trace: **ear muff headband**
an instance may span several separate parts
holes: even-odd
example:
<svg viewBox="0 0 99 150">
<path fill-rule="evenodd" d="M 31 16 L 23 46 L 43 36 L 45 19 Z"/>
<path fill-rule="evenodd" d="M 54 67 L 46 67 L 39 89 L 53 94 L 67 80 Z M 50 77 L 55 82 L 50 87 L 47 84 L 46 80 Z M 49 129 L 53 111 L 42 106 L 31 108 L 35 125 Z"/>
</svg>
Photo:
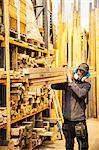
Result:
<svg viewBox="0 0 99 150">
<path fill-rule="evenodd" d="M 90 77 L 90 72 L 89 72 L 80 80 L 84 81 L 85 79 Z M 76 67 L 74 70 L 74 75 L 76 78 L 77 80 L 77 73 L 78 69 Z"/>
</svg>

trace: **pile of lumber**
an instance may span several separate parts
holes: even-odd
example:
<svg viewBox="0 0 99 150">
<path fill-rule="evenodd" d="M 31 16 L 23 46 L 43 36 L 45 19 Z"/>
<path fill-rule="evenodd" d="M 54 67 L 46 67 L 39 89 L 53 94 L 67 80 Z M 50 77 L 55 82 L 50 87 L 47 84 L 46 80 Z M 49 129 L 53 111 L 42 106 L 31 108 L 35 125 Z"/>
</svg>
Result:
<svg viewBox="0 0 99 150">
<path fill-rule="evenodd" d="M 18 70 L 20 71 L 24 68 L 40 68 L 38 67 L 43 68 L 48 67 L 48 64 L 45 57 L 34 58 L 30 57 L 28 56 L 30 55 L 22 54 L 17 54 L 17 60 L 18 58 L 17 64 L 18 62 L 17 66 L 18 64 Z"/>
<path fill-rule="evenodd" d="M 40 83 L 46 82 L 46 84 L 58 83 L 62 82 L 66 82 L 67 80 L 67 69 L 62 67 L 60 68 L 37 68 L 29 69 L 29 72 L 28 79 L 31 81 L 29 82 L 35 84 L 39 82 Z"/>
<path fill-rule="evenodd" d="M 33 87 L 35 86 L 33 86 L 29 88 L 28 83 L 25 84 L 21 83 L 12 83 L 11 86 L 11 119 L 13 120 L 19 117 L 25 116 L 31 114 L 36 111 L 40 109 L 49 104 L 49 99 L 48 101 L 49 96 L 48 98 L 49 90 L 47 86 Z"/>
<path fill-rule="evenodd" d="M 23 122 L 21 126 L 16 127 L 12 127 L 11 130 L 11 138 L 10 142 L 13 142 L 13 145 L 15 149 L 26 149 L 24 148 L 30 149 L 31 148 L 32 150 L 31 146 L 32 136 L 33 126 L 33 122 Z"/>
<path fill-rule="evenodd" d="M 23 121 L 21 125 L 19 126 L 15 126 L 11 128 L 11 136 L 10 145 L 8 146 L 12 147 L 13 144 L 13 148 L 16 150 L 22 149 L 26 150 L 24 149 L 31 149 L 31 150 L 35 148 L 37 146 L 41 145 L 44 140 L 44 137 L 49 135 L 51 134 L 52 136 L 52 133 L 48 132 L 44 127 L 36 128 L 33 123 L 32 121 Z"/>
</svg>

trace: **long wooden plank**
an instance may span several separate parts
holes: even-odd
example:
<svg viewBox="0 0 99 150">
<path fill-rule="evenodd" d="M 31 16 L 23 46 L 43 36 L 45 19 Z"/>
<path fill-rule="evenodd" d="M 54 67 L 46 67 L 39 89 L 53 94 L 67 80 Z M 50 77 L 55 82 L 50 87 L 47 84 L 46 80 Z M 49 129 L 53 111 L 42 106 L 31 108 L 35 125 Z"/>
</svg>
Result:
<svg viewBox="0 0 99 150">
<path fill-rule="evenodd" d="M 33 70 L 34 72 L 34 77 L 32 78 L 26 78 L 24 77 L 20 78 L 16 78 L 10 77 L 11 81 L 11 83 L 20 82 L 26 82 L 30 81 L 30 83 L 33 82 L 34 83 L 38 83 L 40 81 L 41 82 L 45 82 L 49 81 L 50 83 L 50 81 L 55 83 L 55 80 L 60 82 L 62 81 L 63 82 L 64 81 L 65 83 L 66 79 L 66 75 L 64 75 L 64 70 L 63 73 L 60 73 L 60 71 L 57 73 L 53 75 L 53 73 L 48 73 L 48 76 L 44 75 L 46 76 L 42 75 L 44 76 L 39 76 L 39 74 L 41 71 L 43 75 L 44 74 L 46 73 L 47 75 L 48 67 L 47 69 L 41 68 L 34 68 Z M 96 77 L 96 72 L 92 71 L 90 71 L 91 75 L 90 78 L 92 78 Z M 6 84 L 6 77 L 5 79 L 1 78 L 0 81 L 0 83 Z M 35 71 L 37 73 L 38 71 L 38 77 L 37 79 L 37 74 L 35 74 Z"/>
<path fill-rule="evenodd" d="M 97 8 L 96 11 L 96 64 L 97 78 L 97 86 L 96 84 L 97 92 L 97 116 L 99 119 L 99 8 Z"/>
<path fill-rule="evenodd" d="M 40 82 L 38 81 L 43 82 L 48 81 L 61 80 L 62 82 L 62 80 L 66 81 L 67 79 L 67 77 L 65 73 L 67 73 L 63 71 L 61 74 L 61 72 L 57 72 L 54 74 L 53 75 L 54 71 L 52 73 L 50 72 L 47 71 L 49 70 L 45 71 L 44 72 L 44 68 L 41 69 L 37 68 L 37 72 L 35 68 L 33 69 L 34 73 L 31 77 L 30 79 L 29 75 L 26 79 L 25 77 L 18 79 L 20 78 L 17 79 L 16 77 L 16 79 L 12 77 L 11 76 L 11 80 L 12 84 L 14 82 L 27 82 L 29 79 L 30 83 L 34 82 L 32 83 Z M 91 75 L 90 78 L 92 78 L 96 77 L 96 72 L 92 71 L 90 71 Z M 41 70 L 42 73 L 40 73 Z M 38 75 L 37 73 L 38 71 Z M 48 72 L 48 76 L 47 74 Z"/>
<path fill-rule="evenodd" d="M 67 76 L 63 73 L 61 72 L 57 73 L 59 72 L 54 73 L 56 72 L 52 73 L 46 73 L 42 74 L 44 73 L 38 74 L 31 74 L 29 75 L 29 79 L 43 78 L 49 78 L 53 77 L 64 76 L 62 75 Z M 65 76 L 65 78 L 66 78 L 66 77 Z"/>
<path fill-rule="evenodd" d="M 7 112 L 7 135 L 6 136 L 7 140 L 10 140 L 10 62 L 9 47 L 9 0 L 4 0 L 4 16 L 5 30 L 5 43 L 6 57 L 6 67 L 7 77 L 6 92 L 6 98 Z"/>
<path fill-rule="evenodd" d="M 36 83 L 40 83 L 42 82 L 53 83 L 53 82 L 56 83 L 54 82 L 59 83 L 61 81 L 62 82 L 66 82 L 67 78 L 66 80 L 66 76 L 61 76 L 57 77 L 47 78 L 41 79 L 43 78 L 36 80 L 38 79 L 32 80 L 29 82 L 33 84 Z"/>
<path fill-rule="evenodd" d="M 53 90 L 51 91 L 53 96 L 55 100 L 56 106 L 57 104 L 58 112 L 58 113 L 61 119 L 62 123 L 64 122 L 63 114 L 62 113 L 62 109 L 61 109 L 58 97 L 58 95 L 57 91 Z"/>
</svg>

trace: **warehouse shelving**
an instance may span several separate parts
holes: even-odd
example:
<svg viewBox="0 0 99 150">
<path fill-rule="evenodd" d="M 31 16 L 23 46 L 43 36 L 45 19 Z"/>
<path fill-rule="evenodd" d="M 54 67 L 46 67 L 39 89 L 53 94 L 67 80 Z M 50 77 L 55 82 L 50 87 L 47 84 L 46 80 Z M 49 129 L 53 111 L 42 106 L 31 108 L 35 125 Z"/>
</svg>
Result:
<svg viewBox="0 0 99 150">
<path fill-rule="evenodd" d="M 49 106 L 47 105 L 45 106 L 42 108 L 41 108 L 34 112 L 29 114 L 30 115 L 28 115 L 21 117 L 15 119 L 11 121 L 11 124 L 13 124 L 17 122 L 27 118 L 31 116 L 35 115 L 47 109 L 49 109 Z M 4 125 L 0 125 L 0 128 L 6 128 L 7 124 L 2 124 Z"/>
<path fill-rule="evenodd" d="M 47 49 L 43 50 L 39 49 L 41 48 L 36 46 L 35 45 L 31 46 L 28 45 L 31 43 L 27 43 L 22 41 L 18 42 L 17 40 L 16 42 L 14 38 L 10 38 L 9 41 L 9 43 L 14 45 L 22 47 L 28 49 L 40 52 L 47 53 Z"/>
<path fill-rule="evenodd" d="M 44 111 L 45 110 L 49 109 L 49 106 L 47 105 L 43 107 L 38 109 L 38 110 L 34 112 L 29 114 L 30 115 L 26 115 L 22 117 L 17 118 L 13 120 L 11 120 L 10 115 L 10 84 L 12 83 L 21 82 L 23 83 L 27 81 L 28 79 L 23 78 L 21 79 L 10 79 L 10 62 L 9 64 L 10 60 L 10 45 L 15 45 L 17 47 L 22 47 L 20 48 L 31 50 L 31 51 L 46 54 L 48 53 L 47 49 L 25 42 L 9 36 L 9 12 L 8 10 L 9 2 L 8 0 L 4 0 L 3 4 L 4 6 L 4 22 L 5 32 L 5 36 L 1 35 L 0 34 L 1 47 L 3 47 L 5 51 L 6 63 L 6 68 L 5 70 L 7 71 L 2 71 L 2 73 L 6 73 L 6 77 L 5 78 L 1 78 L 0 80 L 0 84 L 6 85 L 6 100 L 7 116 L 7 123 L 5 124 L 0 125 L 0 129 L 2 128 L 7 129 L 6 139 L 9 141 L 10 139 L 10 133 L 11 125 L 14 123 L 16 123 L 27 118 L 31 116 L 33 116 L 39 113 Z M 37 82 L 40 82 L 39 79 Z M 34 80 L 36 81 L 36 79 Z"/>
<path fill-rule="evenodd" d="M 19 46 L 23 48 L 29 49 L 35 51 L 44 53 L 48 53 L 47 49 L 42 50 L 42 47 L 38 47 L 34 45 L 33 46 L 29 46 L 30 44 L 30 43 L 24 42 L 20 40 L 10 37 L 9 38 L 9 43 L 13 45 Z M 4 41 L 4 38 L 1 34 L 0 37 L 0 41 Z M 31 45 L 32 45 L 33 44 L 31 44 Z"/>
</svg>

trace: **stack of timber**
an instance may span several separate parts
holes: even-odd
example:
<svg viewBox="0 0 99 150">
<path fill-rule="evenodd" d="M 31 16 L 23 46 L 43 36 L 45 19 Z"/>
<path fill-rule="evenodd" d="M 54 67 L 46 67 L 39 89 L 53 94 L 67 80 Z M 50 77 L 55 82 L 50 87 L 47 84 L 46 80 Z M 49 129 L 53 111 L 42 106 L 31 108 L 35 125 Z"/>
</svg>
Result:
<svg viewBox="0 0 99 150">
<path fill-rule="evenodd" d="M 44 140 L 44 136 L 42 136 L 48 132 L 44 127 L 36 128 L 32 121 L 23 121 L 20 126 L 15 126 L 11 128 L 11 135 L 10 146 L 11 148 L 11 143 L 13 143 L 13 146 L 15 150 L 19 150 L 24 149 L 24 150 L 29 149 L 31 150 L 40 145 L 41 145 Z"/>
<path fill-rule="evenodd" d="M 30 83 L 34 85 L 37 84 L 45 84 L 43 83 L 49 84 L 53 83 L 66 82 L 67 80 L 67 72 L 66 68 L 51 68 L 48 67 L 44 68 L 23 68 L 22 72 L 17 71 L 17 72 L 12 71 L 11 75 L 10 76 L 11 82 L 16 82 L 16 79 L 21 80 L 19 79 L 23 79 L 23 83 L 25 78 L 26 81 L 26 78 L 29 82 Z"/>
<path fill-rule="evenodd" d="M 39 80 L 40 79 L 43 83 L 43 81 L 47 82 L 46 81 L 50 82 L 48 81 L 56 81 L 54 80 L 58 81 L 59 79 L 60 83 L 62 80 L 63 82 L 66 81 L 67 69 L 66 67 L 54 68 L 56 67 L 51 67 L 52 65 L 53 59 L 50 59 L 43 56 L 39 57 L 37 57 L 35 58 L 25 54 L 19 53 L 18 52 L 16 57 L 17 59 L 18 60 L 14 60 L 13 64 L 15 64 L 12 66 L 16 66 L 16 71 L 14 71 L 14 67 L 12 68 L 13 70 L 12 69 L 10 76 L 11 74 L 11 79 L 24 77 L 25 78 L 26 78 L 32 81 L 33 79 L 33 82 L 38 82 Z"/>
<path fill-rule="evenodd" d="M 20 149 L 20 150 L 23 149 L 27 149 L 25 148 L 33 150 L 32 149 L 32 134 L 33 126 L 33 122 L 23 122 L 21 126 L 16 127 L 12 127 L 11 130 L 11 143 L 12 141 L 15 149 L 15 150 Z"/>
<path fill-rule="evenodd" d="M 28 55 L 24 54 L 17 54 L 17 62 L 18 70 L 22 69 L 23 68 L 30 68 L 28 69 L 36 68 L 40 68 L 38 67 L 43 68 L 50 67 L 49 61 L 48 63 L 46 58 L 42 56 L 43 57 L 33 58 Z"/>
<path fill-rule="evenodd" d="M 40 34 L 39 29 L 37 25 L 35 16 L 32 2 L 30 1 L 32 0 L 28 0 L 27 3 L 27 7 L 26 11 L 27 9 L 26 14 L 27 17 L 26 22 L 26 29 L 28 42 L 30 42 L 32 44 L 35 42 L 44 44 L 43 39 Z"/>
<path fill-rule="evenodd" d="M 43 108 L 44 107 L 49 105 L 48 94 L 49 94 L 49 90 L 47 86 L 42 86 L 36 87 L 32 85 L 30 86 L 29 87 L 28 83 L 24 84 L 20 83 L 12 83 L 11 86 L 11 120 L 12 120 L 22 117 L 32 114 L 34 112 L 38 111 L 38 110 Z"/>
<path fill-rule="evenodd" d="M 30 83 L 33 83 L 34 84 L 39 81 L 42 82 L 47 82 L 48 84 L 62 82 L 64 82 L 68 79 L 67 78 L 66 68 L 44 68 L 46 69 L 42 68 L 32 68 L 34 69 L 30 70 L 30 75 L 28 77 L 30 81 Z"/>
</svg>

